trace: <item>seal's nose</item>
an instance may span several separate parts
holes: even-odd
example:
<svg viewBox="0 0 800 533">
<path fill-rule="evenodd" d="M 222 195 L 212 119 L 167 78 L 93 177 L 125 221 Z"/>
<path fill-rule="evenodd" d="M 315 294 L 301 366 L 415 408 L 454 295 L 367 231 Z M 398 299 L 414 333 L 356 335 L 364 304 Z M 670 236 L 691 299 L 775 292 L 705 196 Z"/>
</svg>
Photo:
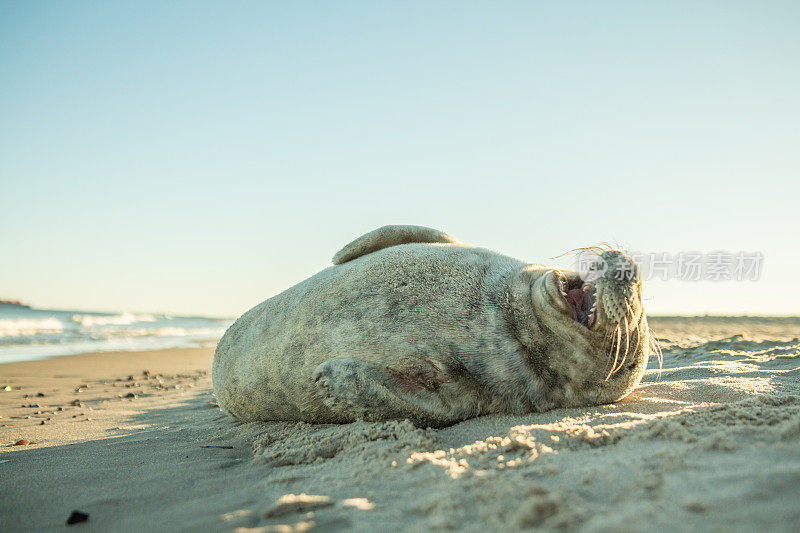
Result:
<svg viewBox="0 0 800 533">
<path fill-rule="evenodd" d="M 629 257 L 623 253 L 618 251 L 608 251 L 603 253 L 602 257 L 607 266 L 604 276 L 609 282 L 613 280 L 627 284 L 637 282 L 641 277 L 641 272 L 639 266 Z"/>
</svg>

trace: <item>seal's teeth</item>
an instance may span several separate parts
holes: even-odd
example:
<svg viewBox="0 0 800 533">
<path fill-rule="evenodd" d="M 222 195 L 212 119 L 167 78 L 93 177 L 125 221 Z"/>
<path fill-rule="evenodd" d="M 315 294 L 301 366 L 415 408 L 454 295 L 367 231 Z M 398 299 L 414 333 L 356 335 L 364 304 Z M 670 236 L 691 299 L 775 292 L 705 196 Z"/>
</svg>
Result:
<svg viewBox="0 0 800 533">
<path fill-rule="evenodd" d="M 566 281 L 563 277 L 559 277 L 558 280 L 558 288 L 561 295 L 565 297 L 567 296 L 566 291 L 568 287 Z"/>
</svg>

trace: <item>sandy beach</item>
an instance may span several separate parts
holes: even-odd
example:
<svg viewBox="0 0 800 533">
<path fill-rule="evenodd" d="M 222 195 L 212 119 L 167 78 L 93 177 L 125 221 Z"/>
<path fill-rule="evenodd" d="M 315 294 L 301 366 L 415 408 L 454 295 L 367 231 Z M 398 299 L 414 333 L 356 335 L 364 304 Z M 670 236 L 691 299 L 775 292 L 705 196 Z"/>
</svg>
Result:
<svg viewBox="0 0 800 533">
<path fill-rule="evenodd" d="M 0 527 L 5 531 L 59 529 L 74 509 L 89 514 L 89 520 L 75 527 L 106 531 L 155 530 L 247 530 L 273 531 L 402 529 L 513 530 L 527 528 L 586 531 L 731 530 L 797 531 L 800 519 L 800 318 L 721 318 L 652 318 L 664 351 L 663 369 L 653 359 L 640 389 L 619 404 L 526 415 L 481 417 L 439 430 L 416 428 L 404 421 L 336 426 L 278 423 L 238 425 L 218 410 L 211 392 L 211 348 L 81 355 L 0 365 Z"/>
</svg>

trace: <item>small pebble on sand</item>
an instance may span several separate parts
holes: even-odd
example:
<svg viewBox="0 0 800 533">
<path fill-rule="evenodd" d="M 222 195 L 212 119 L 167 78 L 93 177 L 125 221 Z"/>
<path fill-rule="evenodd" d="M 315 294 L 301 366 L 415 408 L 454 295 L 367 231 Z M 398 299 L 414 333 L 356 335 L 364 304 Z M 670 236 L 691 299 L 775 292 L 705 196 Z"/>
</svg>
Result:
<svg viewBox="0 0 800 533">
<path fill-rule="evenodd" d="M 78 510 L 73 510 L 66 522 L 66 525 L 71 525 L 89 520 L 89 514 Z"/>
</svg>

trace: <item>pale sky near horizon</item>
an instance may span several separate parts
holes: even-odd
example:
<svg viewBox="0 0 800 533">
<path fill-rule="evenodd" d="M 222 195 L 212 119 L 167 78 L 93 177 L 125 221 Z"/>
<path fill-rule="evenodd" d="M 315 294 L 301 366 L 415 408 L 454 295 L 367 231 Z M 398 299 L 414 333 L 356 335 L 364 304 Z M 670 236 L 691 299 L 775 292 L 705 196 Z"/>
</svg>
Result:
<svg viewBox="0 0 800 533">
<path fill-rule="evenodd" d="M 669 253 L 722 250 L 764 253 L 759 282 L 654 281 L 647 284 L 648 308 L 652 314 L 800 314 L 798 193 L 800 184 L 800 2 L 759 2 L 41 2 L 0 2 L 0 298 L 23 299 L 36 307 L 236 315 L 330 264 L 330 258 L 346 241 L 389 222 L 438 227 L 461 240 L 533 262 L 568 265 L 568 258 L 552 259 L 568 250 L 607 241 L 632 250 Z"/>
</svg>

